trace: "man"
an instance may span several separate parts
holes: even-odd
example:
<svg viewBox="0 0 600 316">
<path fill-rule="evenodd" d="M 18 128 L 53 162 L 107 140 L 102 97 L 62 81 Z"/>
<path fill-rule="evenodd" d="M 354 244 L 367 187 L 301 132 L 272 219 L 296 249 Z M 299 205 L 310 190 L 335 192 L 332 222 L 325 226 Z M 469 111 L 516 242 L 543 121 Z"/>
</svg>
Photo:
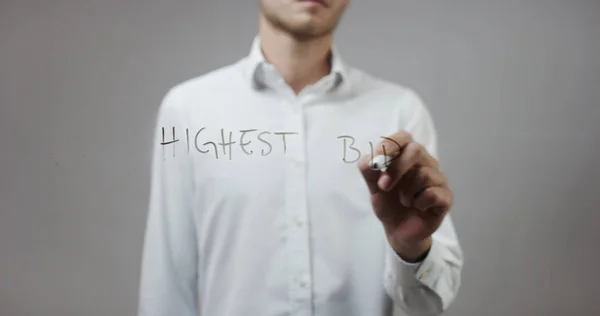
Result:
<svg viewBox="0 0 600 316">
<path fill-rule="evenodd" d="M 459 290 L 463 256 L 449 214 L 453 195 L 437 162 L 435 126 L 428 111 L 414 91 L 379 79 L 346 65 L 332 45 L 332 33 L 350 0 L 301 1 L 297 0 L 261 0 L 259 31 L 248 56 L 236 63 L 176 85 L 165 96 L 158 115 L 150 201 L 140 287 L 139 316 L 159 316 L 324 315 L 328 316 L 391 315 L 394 309 L 408 315 L 436 315 L 446 310 Z M 386 170 L 372 169 L 371 157 L 386 155 Z"/>
</svg>

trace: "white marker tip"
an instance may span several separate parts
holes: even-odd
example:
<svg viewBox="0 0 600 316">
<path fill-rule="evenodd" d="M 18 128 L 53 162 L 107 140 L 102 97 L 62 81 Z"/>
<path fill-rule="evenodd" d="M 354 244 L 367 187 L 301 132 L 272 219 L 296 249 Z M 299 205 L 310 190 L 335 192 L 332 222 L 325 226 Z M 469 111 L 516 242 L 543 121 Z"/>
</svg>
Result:
<svg viewBox="0 0 600 316">
<path fill-rule="evenodd" d="M 392 158 L 392 157 L 381 155 L 379 155 L 374 157 L 371 161 L 370 165 L 371 169 L 376 170 L 378 170 L 384 172 L 386 171 L 388 166 L 391 164 Z"/>
</svg>

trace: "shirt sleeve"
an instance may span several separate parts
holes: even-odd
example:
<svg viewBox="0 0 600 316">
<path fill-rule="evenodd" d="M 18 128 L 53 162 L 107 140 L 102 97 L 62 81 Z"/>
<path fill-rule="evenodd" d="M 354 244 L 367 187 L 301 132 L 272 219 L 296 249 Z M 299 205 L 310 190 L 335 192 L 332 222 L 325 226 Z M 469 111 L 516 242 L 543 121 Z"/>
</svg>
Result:
<svg viewBox="0 0 600 316">
<path fill-rule="evenodd" d="M 432 245 L 425 259 L 418 263 L 409 263 L 402 260 L 387 242 L 384 278 L 384 288 L 395 304 L 396 310 L 400 309 L 405 313 L 411 315 L 438 315 L 446 311 L 458 293 L 461 282 L 461 272 L 463 264 L 463 254 L 450 214 L 447 214 L 437 231 L 432 236 Z M 411 90 L 407 96 L 410 107 L 414 105 L 414 115 L 405 129 L 412 134 L 414 140 L 424 146 L 430 154 L 437 158 L 437 137 L 435 127 L 431 115 L 419 97 Z"/>
<path fill-rule="evenodd" d="M 150 195 L 142 258 L 138 308 L 138 316 L 196 316 L 198 312 L 197 291 L 197 270 L 198 254 L 194 218 L 192 210 L 193 192 L 193 170 L 185 144 L 185 127 L 183 123 L 181 109 L 175 94 L 172 89 L 165 95 L 158 112 L 155 130 L 152 159 Z"/>
</svg>

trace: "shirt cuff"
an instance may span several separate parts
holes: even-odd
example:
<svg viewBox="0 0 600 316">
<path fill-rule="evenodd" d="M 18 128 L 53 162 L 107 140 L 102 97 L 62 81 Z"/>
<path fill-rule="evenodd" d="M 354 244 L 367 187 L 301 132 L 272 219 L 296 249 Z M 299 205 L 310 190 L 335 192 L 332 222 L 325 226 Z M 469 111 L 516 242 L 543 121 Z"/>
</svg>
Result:
<svg viewBox="0 0 600 316">
<path fill-rule="evenodd" d="M 443 260 L 442 255 L 443 250 L 435 239 L 433 239 L 431 247 L 427 255 L 423 261 L 415 263 L 407 262 L 400 257 L 388 243 L 388 268 L 389 266 L 388 276 L 396 285 L 403 286 L 415 286 L 424 285 L 431 288 L 435 282 L 441 270 Z"/>
</svg>

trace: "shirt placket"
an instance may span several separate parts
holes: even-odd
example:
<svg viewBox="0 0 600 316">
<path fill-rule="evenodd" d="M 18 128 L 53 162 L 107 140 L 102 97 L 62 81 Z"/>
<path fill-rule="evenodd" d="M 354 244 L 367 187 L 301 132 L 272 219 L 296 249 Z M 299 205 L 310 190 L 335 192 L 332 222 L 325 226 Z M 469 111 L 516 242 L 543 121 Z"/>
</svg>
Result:
<svg viewBox="0 0 600 316">
<path fill-rule="evenodd" d="M 290 138 L 286 155 L 286 164 L 285 208 L 288 231 L 289 276 L 288 283 L 289 295 L 292 302 L 294 315 L 311 315 L 312 309 L 312 287 L 310 247 L 310 229 L 307 206 L 306 177 L 306 137 L 304 127 L 304 119 L 302 106 L 299 100 L 290 98 L 285 106 L 289 108 L 286 125 L 289 129 L 297 132 L 294 139 Z"/>
</svg>

